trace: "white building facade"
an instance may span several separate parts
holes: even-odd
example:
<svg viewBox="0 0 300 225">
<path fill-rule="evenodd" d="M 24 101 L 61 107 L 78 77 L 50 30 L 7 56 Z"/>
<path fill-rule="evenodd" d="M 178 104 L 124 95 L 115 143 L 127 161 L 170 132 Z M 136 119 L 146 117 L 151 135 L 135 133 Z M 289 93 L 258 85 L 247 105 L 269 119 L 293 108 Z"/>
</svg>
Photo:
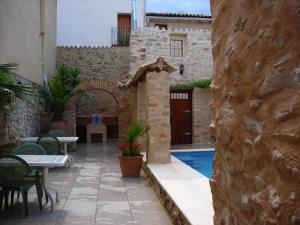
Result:
<svg viewBox="0 0 300 225">
<path fill-rule="evenodd" d="M 140 27 L 144 27 L 146 0 L 84 0 L 86 1 L 78 0 L 58 0 L 57 7 L 57 46 L 87 46 L 96 47 L 105 46 L 110 47 L 113 45 L 119 45 L 123 46 L 129 44 L 129 39 L 131 30 Z"/>
</svg>

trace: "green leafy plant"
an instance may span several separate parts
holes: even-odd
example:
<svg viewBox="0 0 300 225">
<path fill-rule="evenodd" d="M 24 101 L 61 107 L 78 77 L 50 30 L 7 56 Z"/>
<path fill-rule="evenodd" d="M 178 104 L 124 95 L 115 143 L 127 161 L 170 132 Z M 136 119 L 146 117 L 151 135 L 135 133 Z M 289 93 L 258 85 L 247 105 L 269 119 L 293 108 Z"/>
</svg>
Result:
<svg viewBox="0 0 300 225">
<path fill-rule="evenodd" d="M 140 155 L 140 147 L 136 142 L 138 138 L 146 134 L 149 130 L 149 128 L 145 126 L 138 122 L 134 122 L 129 128 L 127 132 L 124 135 L 124 140 L 125 142 L 119 145 L 119 149 L 122 153 L 122 156 L 136 156 Z"/>
<path fill-rule="evenodd" d="M 74 92 L 73 90 L 80 82 L 79 76 L 81 71 L 77 68 L 74 68 L 63 65 L 58 66 L 55 77 L 49 81 L 48 90 L 44 91 L 44 95 L 46 104 L 46 111 L 51 114 L 54 120 L 58 120 L 62 118 L 64 110 L 66 104 L 72 96 L 80 94 L 80 92 Z"/>
<path fill-rule="evenodd" d="M 44 95 L 46 103 L 46 111 L 53 115 L 53 119 L 61 119 L 64 111 L 64 107 L 68 100 L 73 96 L 72 92 L 71 92 L 67 89 L 65 87 L 61 81 L 56 79 L 51 79 L 48 86 L 48 90 Z"/>
<path fill-rule="evenodd" d="M 16 99 L 19 99 L 29 104 L 34 105 L 35 103 L 35 97 L 37 93 L 37 90 L 35 86 L 31 85 L 27 85 L 17 84 L 14 79 L 12 75 L 12 70 L 14 70 L 18 65 L 14 63 L 10 63 L 8 64 L 0 64 L 0 107 L 3 109 L 8 109 L 13 110 L 15 109 Z"/>
<path fill-rule="evenodd" d="M 209 88 L 211 84 L 211 79 L 207 79 L 203 80 L 194 81 L 184 84 L 177 84 L 171 87 L 180 88 L 188 89 L 201 88 Z"/>
<path fill-rule="evenodd" d="M 56 75 L 55 73 L 54 79 L 59 79 L 68 91 L 72 91 L 74 87 L 76 87 L 80 82 L 79 75 L 80 77 L 81 72 L 79 68 L 75 68 L 67 66 L 63 64 L 61 66 L 60 64 L 57 68 Z"/>
</svg>

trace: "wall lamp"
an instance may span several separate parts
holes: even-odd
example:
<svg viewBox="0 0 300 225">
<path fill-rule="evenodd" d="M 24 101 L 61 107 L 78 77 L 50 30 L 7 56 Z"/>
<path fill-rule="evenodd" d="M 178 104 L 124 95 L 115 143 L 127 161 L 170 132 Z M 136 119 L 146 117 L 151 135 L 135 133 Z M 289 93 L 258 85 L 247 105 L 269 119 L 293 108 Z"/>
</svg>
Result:
<svg viewBox="0 0 300 225">
<path fill-rule="evenodd" d="M 180 74 L 182 75 L 184 72 L 184 65 L 181 63 L 179 67 Z"/>
</svg>

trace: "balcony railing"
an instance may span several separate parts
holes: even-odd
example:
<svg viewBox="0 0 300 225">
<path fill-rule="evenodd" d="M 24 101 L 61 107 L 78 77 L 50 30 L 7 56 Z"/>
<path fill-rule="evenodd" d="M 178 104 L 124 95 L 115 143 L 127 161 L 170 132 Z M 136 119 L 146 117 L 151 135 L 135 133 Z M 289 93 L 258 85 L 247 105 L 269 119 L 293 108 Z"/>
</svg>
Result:
<svg viewBox="0 0 300 225">
<path fill-rule="evenodd" d="M 111 29 L 112 45 L 113 46 L 129 46 L 130 41 L 131 29 L 132 28 L 122 27 L 114 27 Z"/>
</svg>

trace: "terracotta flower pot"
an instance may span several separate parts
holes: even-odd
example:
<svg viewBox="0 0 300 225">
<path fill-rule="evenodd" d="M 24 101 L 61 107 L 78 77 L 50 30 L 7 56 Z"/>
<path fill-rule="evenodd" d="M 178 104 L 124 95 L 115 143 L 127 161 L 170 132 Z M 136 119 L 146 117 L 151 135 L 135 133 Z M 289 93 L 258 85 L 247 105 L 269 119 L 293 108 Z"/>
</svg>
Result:
<svg viewBox="0 0 300 225">
<path fill-rule="evenodd" d="M 71 132 L 69 132 L 69 127 L 65 121 L 61 120 L 52 120 L 48 125 L 48 131 L 55 130 L 63 130 L 67 135 Z"/>
<path fill-rule="evenodd" d="M 120 168 L 121 168 L 122 176 L 125 177 L 139 177 L 142 165 L 143 156 L 141 155 L 139 156 L 119 156 Z"/>
</svg>

